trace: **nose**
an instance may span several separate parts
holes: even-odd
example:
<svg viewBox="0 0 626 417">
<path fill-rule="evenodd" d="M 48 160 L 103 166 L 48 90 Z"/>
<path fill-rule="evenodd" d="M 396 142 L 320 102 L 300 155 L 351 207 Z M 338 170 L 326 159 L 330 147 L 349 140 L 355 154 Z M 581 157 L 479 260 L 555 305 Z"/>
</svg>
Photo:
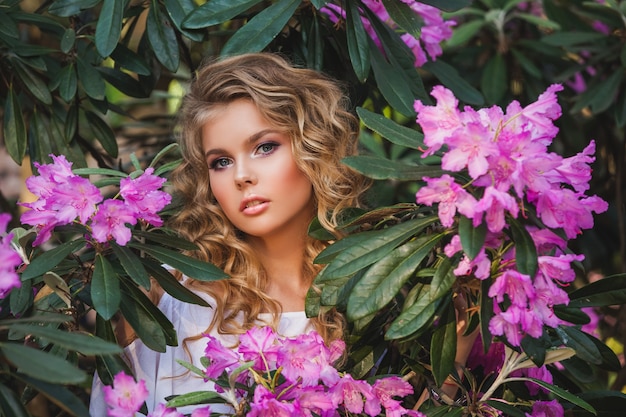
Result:
<svg viewBox="0 0 626 417">
<path fill-rule="evenodd" d="M 256 175 L 252 172 L 251 168 L 246 164 L 238 163 L 235 176 L 235 183 L 238 188 L 243 188 L 244 186 L 256 184 L 257 180 Z"/>
</svg>

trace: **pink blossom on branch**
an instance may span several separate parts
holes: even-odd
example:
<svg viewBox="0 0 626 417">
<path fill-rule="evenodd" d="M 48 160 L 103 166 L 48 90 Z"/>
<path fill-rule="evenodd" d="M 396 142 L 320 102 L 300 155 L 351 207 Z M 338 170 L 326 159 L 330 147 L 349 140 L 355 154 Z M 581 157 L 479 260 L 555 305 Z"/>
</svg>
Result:
<svg viewBox="0 0 626 417">
<path fill-rule="evenodd" d="M 107 413 L 111 417 L 134 417 L 136 411 L 140 409 L 142 405 L 148 396 L 148 392 L 144 381 L 135 382 L 134 378 L 122 372 L 114 376 L 113 386 L 107 386 L 103 387 L 104 396 L 106 403 L 109 408 Z"/>
<path fill-rule="evenodd" d="M 16 268 L 22 264 L 22 259 L 18 253 L 12 248 L 11 243 L 13 236 L 11 233 L 7 234 L 6 229 L 11 217 L 8 213 L 0 213 L 0 299 L 6 297 L 13 288 L 19 288 L 21 285 L 21 281 L 19 276 L 16 271 Z"/>
</svg>

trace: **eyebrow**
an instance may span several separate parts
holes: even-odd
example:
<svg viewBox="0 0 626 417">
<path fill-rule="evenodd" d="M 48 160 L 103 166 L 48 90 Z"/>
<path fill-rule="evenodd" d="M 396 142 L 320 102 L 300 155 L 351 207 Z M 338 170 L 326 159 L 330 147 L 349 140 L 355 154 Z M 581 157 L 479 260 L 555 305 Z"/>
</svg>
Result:
<svg viewBox="0 0 626 417">
<path fill-rule="evenodd" d="M 252 135 L 246 139 L 245 144 L 249 145 L 253 144 L 266 135 L 274 133 L 282 133 L 278 130 L 274 129 L 264 129 Z M 219 154 L 223 154 L 228 152 L 221 148 L 213 148 L 215 149 L 210 149 L 204 153 L 205 159 L 212 155 Z"/>
</svg>

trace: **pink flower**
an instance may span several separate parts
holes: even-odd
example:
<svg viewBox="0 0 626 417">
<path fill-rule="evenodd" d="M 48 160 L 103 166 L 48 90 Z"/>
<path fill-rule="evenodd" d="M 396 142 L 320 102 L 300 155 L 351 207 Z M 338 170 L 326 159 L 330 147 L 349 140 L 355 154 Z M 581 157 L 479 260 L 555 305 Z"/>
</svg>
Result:
<svg viewBox="0 0 626 417">
<path fill-rule="evenodd" d="M 211 415 L 211 410 L 210 406 L 204 406 L 206 407 L 197 408 L 192 411 L 191 416 L 192 417 L 210 417 Z"/>
<path fill-rule="evenodd" d="M 554 313 L 553 306 L 561 304 L 566 306 L 569 302 L 569 295 L 551 279 L 540 272 L 534 279 L 535 298 L 529 301 L 529 306 L 538 318 L 545 324 L 554 328 L 563 322 Z"/>
<path fill-rule="evenodd" d="M 505 294 L 513 304 L 524 308 L 527 304 L 529 299 L 533 298 L 535 294 L 532 281 L 528 275 L 522 274 L 514 270 L 508 270 L 495 279 L 489 290 L 488 296 L 494 298 L 495 301 L 500 303 L 504 301 Z"/>
<path fill-rule="evenodd" d="M 108 415 L 112 417 L 134 417 L 135 413 L 139 410 L 149 394 L 143 380 L 136 382 L 133 377 L 121 372 L 114 376 L 113 386 L 107 386 L 103 387 L 104 394 L 106 403 L 109 408 Z"/>
<path fill-rule="evenodd" d="M 389 417 L 398 417 L 404 415 L 409 414 L 409 410 L 407 410 L 401 405 L 401 401 L 393 398 L 396 396 L 406 396 L 413 393 L 413 388 L 408 382 L 397 376 L 390 377 L 379 379 L 373 384 L 373 393 L 385 409 L 385 415 Z"/>
<path fill-rule="evenodd" d="M 352 413 L 360 413 L 364 412 L 371 416 L 376 416 L 380 413 L 381 409 L 380 403 L 373 393 L 371 386 L 364 381 L 358 380 L 354 380 L 351 375 L 347 374 L 341 378 L 335 386 L 331 388 L 330 394 L 335 402 L 339 404 L 343 403 L 346 409 Z"/>
<path fill-rule="evenodd" d="M 464 130 L 457 130 L 454 134 L 450 136 L 446 142 L 450 148 L 448 152 L 444 154 L 441 165 L 443 169 L 455 172 L 460 171 L 467 167 L 470 175 L 474 180 L 487 172 L 489 167 L 487 160 L 488 156 L 497 152 L 497 147 L 495 143 L 490 140 L 490 132 L 482 123 L 472 122 L 464 126 Z"/>
<path fill-rule="evenodd" d="M 450 175 L 445 174 L 438 178 L 432 178 L 424 177 L 423 179 L 427 184 L 416 193 L 416 199 L 417 203 L 431 206 L 435 201 L 439 203 L 438 211 L 439 217 L 444 227 L 450 227 L 454 222 L 454 216 L 457 210 L 462 214 L 469 218 L 474 218 L 474 208 L 477 202 L 473 196 L 456 183 Z"/>
<path fill-rule="evenodd" d="M 424 142 L 429 148 L 421 157 L 425 157 L 433 154 L 441 148 L 449 137 L 453 135 L 457 129 L 462 128 L 461 114 L 458 108 L 458 101 L 451 91 L 442 86 L 434 86 L 430 94 L 437 100 L 436 106 L 423 105 L 421 101 L 416 100 L 414 104 L 414 108 L 417 113 L 417 122 L 421 127 L 424 134 Z"/>
<path fill-rule="evenodd" d="M 244 334 L 240 336 L 240 343 L 238 350 L 242 357 L 246 361 L 255 361 L 254 369 L 264 371 L 275 368 L 279 346 L 276 343 L 276 335 L 269 325 L 263 327 L 253 327 Z"/>
<path fill-rule="evenodd" d="M 500 191 L 493 187 L 489 186 L 485 190 L 484 194 L 475 207 L 475 214 L 486 212 L 485 220 L 489 231 L 496 233 L 502 231 L 505 227 L 505 211 L 509 212 L 513 218 L 517 218 L 519 210 L 518 204 L 513 196 L 506 192 Z M 480 223 L 481 216 L 474 215 L 474 226 L 478 226 Z"/>
<path fill-rule="evenodd" d="M 579 192 L 583 192 L 589 189 L 589 182 L 591 179 L 591 168 L 589 164 L 595 161 L 595 141 L 592 140 L 584 150 L 576 155 L 562 160 L 560 165 L 553 170 L 559 175 L 552 181 L 557 182 L 561 182 L 572 185 L 575 191 Z"/>
<path fill-rule="evenodd" d="M 239 364 L 240 360 L 239 354 L 235 351 L 226 347 L 217 339 L 207 334 L 208 342 L 205 351 L 205 355 L 211 362 L 205 371 L 207 378 L 216 379 L 223 373 L 223 371 L 233 366 Z"/>
<path fill-rule="evenodd" d="M 584 260 L 584 255 L 564 254 L 565 255 L 553 256 L 539 256 L 538 260 L 540 269 L 546 277 L 565 283 L 572 282 L 575 278 L 576 275 L 571 266 L 571 262 Z"/>
<path fill-rule="evenodd" d="M 530 104 L 518 112 L 514 101 L 507 109 L 507 120 L 515 119 L 527 129 L 533 133 L 532 141 L 552 140 L 558 131 L 558 128 L 554 125 L 552 121 L 558 119 L 561 115 L 561 108 L 557 100 L 556 92 L 563 90 L 562 86 L 558 84 L 553 84 L 547 88 L 547 90 L 539 96 L 536 102 Z"/>
<path fill-rule="evenodd" d="M 250 405 L 250 410 L 246 415 L 249 417 L 290 417 L 295 415 L 295 408 L 294 404 L 287 402 L 282 402 L 277 399 L 274 394 L 262 385 L 258 385 L 255 390 L 254 394 L 254 398 Z"/>
<path fill-rule="evenodd" d="M 120 180 L 120 194 L 134 212 L 138 218 L 143 219 L 155 226 L 162 226 L 162 219 L 156 214 L 171 202 L 171 196 L 167 193 L 159 190 L 165 182 L 165 178 L 153 175 L 154 169 L 150 167 L 145 170 L 143 174 L 136 178 L 127 177 Z"/>
<path fill-rule="evenodd" d="M 132 234 L 130 229 L 127 224 L 135 225 L 137 220 L 132 210 L 125 204 L 121 201 L 117 200 L 106 200 L 100 205 L 97 213 L 93 216 L 91 225 L 92 231 L 92 236 L 97 242 L 104 243 L 111 239 L 115 239 L 116 243 L 120 245 L 125 245 L 130 241 Z"/>
<path fill-rule="evenodd" d="M 551 401 L 536 401 L 533 403 L 532 412 L 531 414 L 526 414 L 527 417 L 564 417 L 564 410 L 561 404 L 556 399 Z"/>
<path fill-rule="evenodd" d="M 470 260 L 467 255 L 463 255 L 457 266 L 453 271 L 456 276 L 464 276 L 473 274 L 477 279 L 485 279 L 490 276 L 491 262 L 487 255 L 484 246 L 474 259 Z M 453 255 L 462 250 L 460 235 L 454 235 L 449 244 L 444 247 L 444 252 L 450 259 Z"/>
<path fill-rule="evenodd" d="M 159 403 L 151 413 L 149 413 L 147 417 L 184 417 L 183 414 L 179 413 L 176 409 L 166 407 L 164 403 Z"/>
<path fill-rule="evenodd" d="M 320 372 L 323 365 L 319 361 L 322 352 L 323 340 L 310 333 L 301 336 L 296 339 L 284 339 L 282 347 L 278 354 L 278 361 L 283 368 L 283 375 L 290 381 L 294 382 L 300 379 L 303 386 L 310 386 L 317 385 L 320 377 Z"/>
<path fill-rule="evenodd" d="M 13 288 L 19 288 L 21 285 L 21 281 L 19 276 L 16 271 L 16 268 L 22 264 L 22 259 L 18 253 L 11 247 L 12 234 L 6 234 L 6 229 L 11 217 L 8 213 L 0 213 L 0 299 L 6 297 Z"/>
<path fill-rule="evenodd" d="M 500 372 L 504 363 L 505 357 L 505 345 L 501 342 L 492 342 L 489 347 L 489 348 L 485 354 L 481 336 L 477 337 L 468 357 L 467 364 L 468 368 L 473 370 L 482 365 L 484 375 L 495 374 Z"/>
</svg>

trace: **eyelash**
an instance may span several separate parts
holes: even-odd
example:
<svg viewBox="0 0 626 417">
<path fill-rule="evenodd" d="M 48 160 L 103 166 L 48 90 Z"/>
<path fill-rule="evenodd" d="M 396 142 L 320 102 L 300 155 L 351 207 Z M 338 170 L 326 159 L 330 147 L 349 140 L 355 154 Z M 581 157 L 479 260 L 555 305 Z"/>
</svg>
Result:
<svg viewBox="0 0 626 417">
<path fill-rule="evenodd" d="M 262 155 L 268 155 L 274 152 L 276 148 L 280 146 L 278 143 L 272 142 L 264 142 L 256 147 L 254 153 Z M 229 158 L 223 157 L 218 157 L 209 164 L 209 169 L 218 171 L 227 168 L 227 166 L 220 166 L 219 164 L 223 161 L 229 161 Z M 270 147 L 270 149 L 266 151 L 261 150 L 265 147 Z"/>
</svg>

